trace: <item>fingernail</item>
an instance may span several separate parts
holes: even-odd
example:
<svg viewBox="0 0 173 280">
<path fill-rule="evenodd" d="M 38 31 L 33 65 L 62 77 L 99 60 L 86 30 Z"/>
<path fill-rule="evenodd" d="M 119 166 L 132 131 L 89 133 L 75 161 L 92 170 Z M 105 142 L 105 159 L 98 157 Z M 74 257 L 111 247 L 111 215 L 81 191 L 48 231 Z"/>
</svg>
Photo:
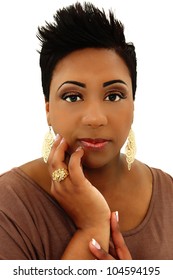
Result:
<svg viewBox="0 0 173 280">
<path fill-rule="evenodd" d="M 101 249 L 101 247 L 99 243 L 93 238 L 92 240 L 92 244 L 95 248 L 100 249 Z"/>
<path fill-rule="evenodd" d="M 119 221 L 119 215 L 118 211 L 115 211 L 115 216 L 118 223 Z"/>
<path fill-rule="evenodd" d="M 58 133 L 55 137 L 55 141 L 59 140 L 60 139 L 60 135 Z"/>
<path fill-rule="evenodd" d="M 62 138 L 60 142 L 61 145 L 64 141 L 65 143 L 65 138 Z"/>
<path fill-rule="evenodd" d="M 82 147 L 80 146 L 75 150 L 78 151 L 82 149 Z"/>
</svg>

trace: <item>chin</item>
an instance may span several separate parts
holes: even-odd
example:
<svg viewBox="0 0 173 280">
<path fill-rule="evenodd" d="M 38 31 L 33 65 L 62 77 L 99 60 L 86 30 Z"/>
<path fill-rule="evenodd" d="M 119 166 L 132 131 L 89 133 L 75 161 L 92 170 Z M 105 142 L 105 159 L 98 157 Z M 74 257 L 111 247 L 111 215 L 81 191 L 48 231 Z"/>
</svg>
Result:
<svg viewBox="0 0 173 280">
<path fill-rule="evenodd" d="M 108 164 L 110 163 L 108 162 L 112 161 L 108 159 L 106 160 L 105 156 L 104 158 L 98 157 L 96 158 L 95 156 L 94 158 L 90 157 L 84 155 L 82 159 L 82 163 L 83 167 L 85 167 L 91 169 L 98 169 L 102 168 Z"/>
</svg>

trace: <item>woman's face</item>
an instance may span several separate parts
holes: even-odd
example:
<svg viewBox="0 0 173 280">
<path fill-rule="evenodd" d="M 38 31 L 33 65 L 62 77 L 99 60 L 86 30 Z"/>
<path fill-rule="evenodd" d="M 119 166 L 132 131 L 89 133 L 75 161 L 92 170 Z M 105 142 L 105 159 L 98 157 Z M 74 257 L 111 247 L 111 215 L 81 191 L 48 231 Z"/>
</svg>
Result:
<svg viewBox="0 0 173 280">
<path fill-rule="evenodd" d="M 46 107 L 48 124 L 52 126 L 55 133 L 63 136 L 66 140 L 69 146 L 68 153 L 71 154 L 77 147 L 82 146 L 85 152 L 83 158 L 83 164 L 92 168 L 97 168 L 105 165 L 115 160 L 116 156 L 119 155 L 120 150 L 127 138 L 133 119 L 133 115 L 134 107 L 132 93 L 132 86 L 128 68 L 120 56 L 116 54 L 114 50 L 88 48 L 73 52 L 61 60 L 55 67 L 50 87 L 50 95 L 49 102 L 46 103 Z"/>
</svg>

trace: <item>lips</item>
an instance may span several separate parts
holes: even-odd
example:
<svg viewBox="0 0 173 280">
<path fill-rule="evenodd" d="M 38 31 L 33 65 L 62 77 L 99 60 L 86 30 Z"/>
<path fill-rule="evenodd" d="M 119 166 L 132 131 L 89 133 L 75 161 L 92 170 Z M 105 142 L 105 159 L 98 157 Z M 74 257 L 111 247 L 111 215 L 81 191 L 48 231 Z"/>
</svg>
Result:
<svg viewBox="0 0 173 280">
<path fill-rule="evenodd" d="M 93 149 L 97 150 L 102 149 L 108 144 L 109 140 L 105 139 L 97 138 L 98 139 L 85 138 L 81 138 L 83 139 L 79 139 L 80 143 L 83 148 Z"/>
</svg>

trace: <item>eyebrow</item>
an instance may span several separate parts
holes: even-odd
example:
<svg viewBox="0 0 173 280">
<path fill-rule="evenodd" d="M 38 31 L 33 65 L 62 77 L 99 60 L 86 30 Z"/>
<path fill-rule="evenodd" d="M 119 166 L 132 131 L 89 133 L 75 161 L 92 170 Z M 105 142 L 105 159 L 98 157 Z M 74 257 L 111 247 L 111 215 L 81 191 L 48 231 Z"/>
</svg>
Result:
<svg viewBox="0 0 173 280">
<path fill-rule="evenodd" d="M 86 88 L 86 85 L 83 83 L 76 81 L 66 81 L 60 85 L 58 89 L 58 90 L 65 84 L 72 84 L 82 87 L 82 88 Z"/>
<path fill-rule="evenodd" d="M 72 84 L 82 87 L 82 88 L 86 88 L 86 84 L 85 84 L 81 82 L 70 80 L 68 81 L 66 81 L 61 84 L 58 88 L 58 90 L 65 84 Z M 115 83 L 120 83 L 126 85 L 127 85 L 123 80 L 117 79 L 119 80 L 111 80 L 103 83 L 103 87 L 106 87 Z"/>
<path fill-rule="evenodd" d="M 123 84 L 127 86 L 127 85 L 123 80 L 117 79 L 119 80 L 111 80 L 104 83 L 103 82 L 103 87 L 105 87 L 111 85 L 115 83 L 119 83 Z"/>
</svg>

